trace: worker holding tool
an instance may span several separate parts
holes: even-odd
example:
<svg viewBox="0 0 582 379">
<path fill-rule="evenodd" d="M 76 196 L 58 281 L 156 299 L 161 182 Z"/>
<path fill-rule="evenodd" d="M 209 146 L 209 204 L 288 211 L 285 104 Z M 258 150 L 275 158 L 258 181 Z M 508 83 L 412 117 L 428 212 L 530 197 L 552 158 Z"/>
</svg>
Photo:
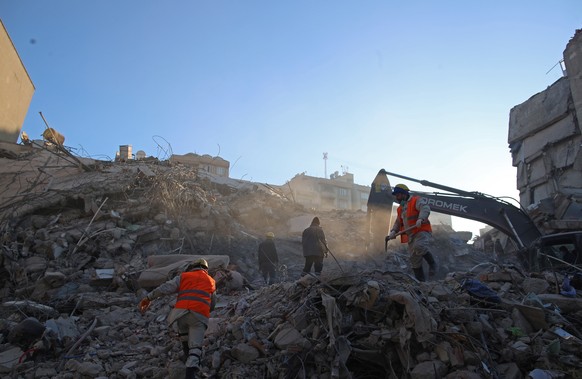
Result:
<svg viewBox="0 0 582 379">
<path fill-rule="evenodd" d="M 276 274 L 278 267 L 278 256 L 276 247 L 274 241 L 274 237 L 275 237 L 273 232 L 268 232 L 265 236 L 265 240 L 259 244 L 258 251 L 258 258 L 259 268 L 267 285 L 275 283 L 276 278 Z"/>
<path fill-rule="evenodd" d="M 427 200 L 416 195 L 411 196 L 408 187 L 403 184 L 397 184 L 394 188 L 392 194 L 400 205 L 397 210 L 397 216 L 394 224 L 389 234 L 386 238 L 386 242 L 397 237 L 399 234 L 402 243 L 408 243 L 408 247 L 412 269 L 417 280 L 421 281 L 425 281 L 425 277 L 422 265 L 424 259 L 429 263 L 429 277 L 434 276 L 436 271 L 436 264 L 433 256 L 430 251 L 431 246 L 433 241 L 431 224 L 428 218 L 430 214 L 430 209 Z"/>
<path fill-rule="evenodd" d="M 314 268 L 315 275 L 320 276 L 323 266 L 323 261 L 324 257 L 327 257 L 329 250 L 327 246 L 326 238 L 318 217 L 314 217 L 309 227 L 304 230 L 302 234 L 302 242 L 303 254 L 305 258 L 305 263 L 302 275 L 307 275 L 311 270 L 312 265 Z"/>
<path fill-rule="evenodd" d="M 176 302 L 168 317 L 168 324 L 171 325 L 176 322 L 180 339 L 184 350 L 186 370 L 186 379 L 195 379 L 200 372 L 200 364 L 204 335 L 208 325 L 210 313 L 214 308 L 216 286 L 215 281 L 208 273 L 208 262 L 204 259 L 198 259 L 188 265 L 184 272 L 153 290 L 140 302 L 139 309 L 141 313 L 145 313 L 154 299 L 174 293 L 178 294 Z"/>
</svg>

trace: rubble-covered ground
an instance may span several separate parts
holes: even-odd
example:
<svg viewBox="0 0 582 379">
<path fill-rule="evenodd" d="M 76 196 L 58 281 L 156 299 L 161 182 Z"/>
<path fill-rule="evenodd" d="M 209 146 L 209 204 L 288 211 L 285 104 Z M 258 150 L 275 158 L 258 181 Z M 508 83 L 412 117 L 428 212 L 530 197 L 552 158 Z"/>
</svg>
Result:
<svg viewBox="0 0 582 379">
<path fill-rule="evenodd" d="M 14 378 L 183 378 L 182 348 L 173 329 L 167 327 L 166 317 L 175 299 L 168 297 L 156 300 L 145 314 L 138 313 L 137 305 L 146 292 L 178 272 L 178 266 L 160 266 L 159 261 L 204 256 L 219 283 L 218 302 L 206 334 L 203 364 L 205 375 L 218 378 L 568 378 L 582 378 L 581 340 L 582 302 L 579 295 L 561 295 L 564 272 L 527 273 L 511 256 L 494 263 L 489 255 L 451 238 L 446 231 L 435 232 L 435 252 L 439 265 L 437 276 L 420 284 L 410 274 L 405 246 L 393 240 L 387 249 L 366 247 L 366 213 L 341 211 L 316 213 L 297 205 L 267 185 L 208 177 L 190 168 L 155 159 L 114 163 L 78 158 L 64 152 L 1 145 L 0 150 L 0 228 L 1 232 L 0 279 L 0 377 Z M 322 277 L 301 276 L 303 262 L 299 235 L 315 215 L 320 216 L 332 254 L 325 259 Z M 267 230 L 275 233 L 281 266 L 278 283 L 266 286 L 257 270 L 256 248 Z"/>
</svg>

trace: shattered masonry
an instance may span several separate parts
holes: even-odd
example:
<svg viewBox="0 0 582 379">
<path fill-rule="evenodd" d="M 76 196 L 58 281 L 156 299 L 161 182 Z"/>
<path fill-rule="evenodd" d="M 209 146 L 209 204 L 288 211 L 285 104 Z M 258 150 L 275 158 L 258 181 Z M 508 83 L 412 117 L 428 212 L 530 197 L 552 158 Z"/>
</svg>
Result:
<svg viewBox="0 0 582 379">
<path fill-rule="evenodd" d="M 309 276 L 299 279 L 303 262 L 300 246 L 300 230 L 308 225 L 312 213 L 267 189 L 242 183 L 219 184 L 189 168 L 155 160 L 117 163 L 81 160 L 85 169 L 72 159 L 46 150 L 1 146 L 2 196 L 0 207 L 2 226 L 2 286 L 0 372 L 15 378 L 174 378 L 183 377 L 182 350 L 175 331 L 166 327 L 165 318 L 174 300 L 170 297 L 153 302 L 151 312 L 141 315 L 136 306 L 146 290 L 176 273 L 182 260 L 202 255 L 210 261 L 211 272 L 216 278 L 232 276 L 218 287 L 219 302 L 206 335 L 203 362 L 207 374 L 217 377 L 312 378 L 357 378 L 372 377 L 521 378 L 531 372 L 553 373 L 554 377 L 576 377 L 582 368 L 580 327 L 582 299 L 560 295 L 563 272 L 527 274 L 509 257 L 498 263 L 488 262 L 492 257 L 448 237 L 447 231 L 436 233 L 440 271 L 435 281 L 419 284 L 408 273 L 406 252 L 400 244 L 390 245 L 388 253 L 364 251 L 365 212 L 344 212 L 319 213 L 333 252 L 340 264 L 326 258 L 321 280 Z M 265 287 L 256 266 L 256 249 L 266 229 L 274 231 L 281 261 L 287 269 L 282 282 Z M 494 292 L 498 298 L 482 298 L 466 289 L 469 278 Z"/>
</svg>

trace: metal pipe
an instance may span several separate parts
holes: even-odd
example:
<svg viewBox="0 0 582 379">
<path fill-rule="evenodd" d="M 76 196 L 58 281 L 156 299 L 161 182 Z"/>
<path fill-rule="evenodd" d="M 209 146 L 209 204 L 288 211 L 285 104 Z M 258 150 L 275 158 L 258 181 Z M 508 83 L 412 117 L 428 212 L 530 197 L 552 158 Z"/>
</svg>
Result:
<svg viewBox="0 0 582 379">
<path fill-rule="evenodd" d="M 512 223 L 507 215 L 507 213 L 502 208 L 501 212 L 511 230 L 517 242 L 519 243 L 520 247 L 520 248 L 524 248 L 526 246 L 524 244 L 517 233 Z"/>
</svg>

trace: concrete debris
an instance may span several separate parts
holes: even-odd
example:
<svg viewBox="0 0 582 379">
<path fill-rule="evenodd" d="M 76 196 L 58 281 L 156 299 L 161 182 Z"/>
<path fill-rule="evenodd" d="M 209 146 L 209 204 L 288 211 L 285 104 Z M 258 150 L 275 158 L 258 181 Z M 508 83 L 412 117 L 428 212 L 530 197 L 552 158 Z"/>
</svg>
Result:
<svg viewBox="0 0 582 379">
<path fill-rule="evenodd" d="M 517 171 L 517 187 L 519 191 L 519 203 L 525 206 L 533 222 L 546 234 L 570 231 L 578 231 L 582 229 L 582 188 L 580 178 L 580 171 L 582 167 L 582 126 L 580 122 L 582 114 L 582 67 L 580 58 L 582 50 L 582 29 L 578 29 L 563 51 L 563 61 L 567 74 L 541 92 L 536 94 L 521 104 L 517 105 L 510 110 L 508 141 L 512 157 L 512 163 Z"/>
<path fill-rule="evenodd" d="M 80 158 L 84 166 L 48 150 L 18 146 L 0 156 L 1 186 L 7 190 L 0 196 L 0 295 L 0 376 L 15 378 L 184 378 L 183 350 L 176 331 L 167 326 L 166 319 L 175 299 L 167 297 L 153 301 L 149 311 L 142 315 L 136 306 L 150 289 L 180 273 L 187 263 L 202 257 L 207 260 L 217 284 L 218 303 L 206 332 L 202 361 L 204 375 L 219 378 L 547 378 L 582 378 L 582 305 L 580 279 L 571 271 L 526 273 L 513 256 L 495 256 L 449 238 L 449 233 L 436 234 L 438 272 L 433 281 L 419 283 L 410 272 L 406 247 L 392 240 L 386 252 L 366 249 L 366 213 L 359 211 L 318 212 L 335 259 L 325 259 L 322 276 L 302 275 L 301 231 L 315 215 L 263 185 L 213 179 L 187 166 L 160 161 L 102 162 Z M 266 286 L 258 269 L 257 248 L 266 231 L 273 231 L 280 261 L 279 282 Z M 574 290 L 574 297 L 561 294 L 566 281 Z"/>
</svg>

